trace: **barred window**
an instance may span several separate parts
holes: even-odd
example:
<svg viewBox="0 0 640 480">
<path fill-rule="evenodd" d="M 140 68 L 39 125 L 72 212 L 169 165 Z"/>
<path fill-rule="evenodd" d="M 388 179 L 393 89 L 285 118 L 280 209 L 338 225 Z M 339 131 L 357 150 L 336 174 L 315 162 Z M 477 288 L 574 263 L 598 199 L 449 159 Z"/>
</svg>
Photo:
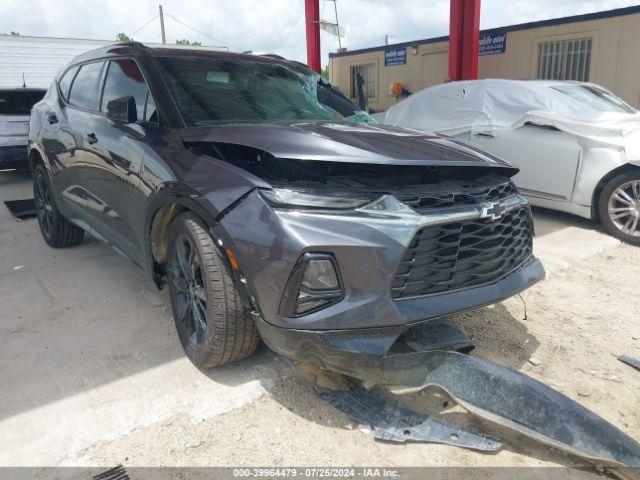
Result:
<svg viewBox="0 0 640 480">
<path fill-rule="evenodd" d="M 589 82 L 589 74 L 593 39 L 591 37 L 583 38 L 539 43 L 538 79 L 570 80 Z"/>
<path fill-rule="evenodd" d="M 362 76 L 364 81 L 364 90 L 367 98 L 375 98 L 377 90 L 376 79 L 376 63 L 367 63 L 369 64 L 355 65 L 350 66 L 350 98 L 357 98 L 357 89 L 356 76 L 359 72 Z"/>
</svg>

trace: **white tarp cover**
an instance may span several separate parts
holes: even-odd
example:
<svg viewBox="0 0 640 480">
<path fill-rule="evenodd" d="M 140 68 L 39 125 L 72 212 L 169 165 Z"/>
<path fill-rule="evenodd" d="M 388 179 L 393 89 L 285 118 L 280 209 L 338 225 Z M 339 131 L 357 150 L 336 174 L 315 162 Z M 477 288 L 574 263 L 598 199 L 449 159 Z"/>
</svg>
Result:
<svg viewBox="0 0 640 480">
<path fill-rule="evenodd" d="M 600 142 L 625 148 L 628 154 L 638 149 L 640 134 L 640 113 L 604 88 L 593 84 L 575 82 L 499 80 L 495 79 L 445 83 L 418 92 L 388 109 L 380 121 L 386 124 L 452 135 L 457 135 L 465 132 L 486 133 L 501 129 L 514 129 L 528 123 L 554 127 L 579 136 Z"/>
</svg>

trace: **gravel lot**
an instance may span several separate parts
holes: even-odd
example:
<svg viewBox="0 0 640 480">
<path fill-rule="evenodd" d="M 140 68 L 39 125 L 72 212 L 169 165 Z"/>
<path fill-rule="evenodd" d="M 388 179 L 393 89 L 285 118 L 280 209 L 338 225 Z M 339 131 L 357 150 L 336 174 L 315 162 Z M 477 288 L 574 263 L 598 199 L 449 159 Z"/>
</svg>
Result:
<svg viewBox="0 0 640 480">
<path fill-rule="evenodd" d="M 106 246 L 90 238 L 74 249 L 54 250 L 46 246 L 33 219 L 17 223 L 2 205 L 0 209 L 0 342 L 0 382 L 3 392 L 0 398 L 0 466 L 241 466 L 465 466 L 492 467 L 555 466 L 566 463 L 555 455 L 515 441 L 497 454 L 482 454 L 443 445 L 382 443 L 318 398 L 297 378 L 286 361 L 262 347 L 254 357 L 236 365 L 210 371 L 199 371 L 183 356 L 169 311 L 166 293 L 157 293 L 141 271 Z M 452 318 L 477 344 L 474 355 L 514 368 L 542 381 L 589 408 L 640 441 L 639 373 L 615 360 L 618 354 L 640 357 L 640 303 L 638 299 L 640 249 L 624 245 L 601 233 L 595 224 L 570 216 L 536 209 L 535 251 L 548 269 L 548 278 L 523 294 L 524 303 L 518 298 Z M 28 174 L 0 174 L 0 201 L 31 197 Z M 431 395 L 417 395 L 406 400 L 427 407 L 442 403 Z M 564 478 L 588 478 L 593 475 L 574 469 L 563 471 Z M 444 416 L 465 415 L 451 405 L 441 410 Z"/>
</svg>

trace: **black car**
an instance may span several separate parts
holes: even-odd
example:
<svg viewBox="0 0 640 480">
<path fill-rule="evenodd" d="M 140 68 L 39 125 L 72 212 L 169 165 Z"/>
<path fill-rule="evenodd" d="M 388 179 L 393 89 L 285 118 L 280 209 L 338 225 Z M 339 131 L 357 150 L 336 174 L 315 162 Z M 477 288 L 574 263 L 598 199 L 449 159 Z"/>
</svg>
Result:
<svg viewBox="0 0 640 480">
<path fill-rule="evenodd" d="M 86 231 L 106 241 L 144 268 L 160 288 L 168 284 L 175 321 L 183 347 L 194 363 L 208 368 L 250 356 L 262 337 L 271 348 L 293 358 L 313 359 L 346 351 L 385 355 L 400 336 L 415 326 L 446 315 L 499 301 L 532 285 L 545 275 L 540 263 L 532 254 L 532 221 L 529 207 L 510 179 L 518 170 L 509 164 L 455 140 L 371 123 L 341 93 L 303 65 L 275 58 L 227 53 L 150 48 L 134 43 L 112 45 L 77 57 L 59 76 L 31 116 L 29 147 L 38 220 L 45 241 L 54 248 L 80 244 Z"/>
</svg>

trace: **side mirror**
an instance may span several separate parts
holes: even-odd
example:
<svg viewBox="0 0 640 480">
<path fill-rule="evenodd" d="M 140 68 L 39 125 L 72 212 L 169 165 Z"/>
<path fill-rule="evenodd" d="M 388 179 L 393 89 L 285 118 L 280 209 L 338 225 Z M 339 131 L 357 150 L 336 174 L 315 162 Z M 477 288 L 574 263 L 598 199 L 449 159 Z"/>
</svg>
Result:
<svg viewBox="0 0 640 480">
<path fill-rule="evenodd" d="M 114 124 L 125 124 L 132 123 L 137 121 L 137 113 L 135 100 L 133 96 L 125 96 L 112 100 L 107 103 L 107 120 Z"/>
</svg>

